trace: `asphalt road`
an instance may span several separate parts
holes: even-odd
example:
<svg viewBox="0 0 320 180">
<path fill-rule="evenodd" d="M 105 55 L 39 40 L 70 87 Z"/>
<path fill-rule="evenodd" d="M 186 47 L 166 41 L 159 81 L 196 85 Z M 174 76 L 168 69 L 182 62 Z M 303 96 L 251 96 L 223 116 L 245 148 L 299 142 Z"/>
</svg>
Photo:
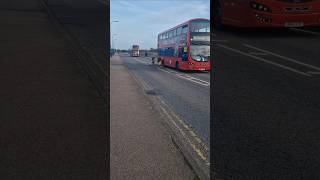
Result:
<svg viewBox="0 0 320 180">
<path fill-rule="evenodd" d="M 121 58 L 130 71 L 138 78 L 142 81 L 158 96 L 167 104 L 171 107 L 171 109 L 185 121 L 185 123 L 189 125 L 209 148 L 210 136 L 210 85 L 210 73 L 206 72 L 183 72 L 173 69 L 151 64 L 151 59 L 148 57 L 130 57 L 129 55 L 121 54 Z"/>
<path fill-rule="evenodd" d="M 130 70 L 136 74 L 141 79 L 146 80 L 148 85 L 151 80 L 156 93 L 161 94 L 165 102 L 168 100 L 170 106 L 174 107 L 174 111 L 179 115 L 183 117 L 188 117 L 186 120 L 191 122 L 191 126 L 209 147 L 209 97 L 209 74 L 202 73 L 198 75 L 193 73 L 192 77 L 181 77 L 165 70 L 162 71 L 154 68 L 148 67 L 144 70 L 145 64 L 141 62 L 147 60 L 142 58 L 140 62 L 129 63 L 127 64 Z M 91 1 L 87 0 L 47 0 L 49 8 L 53 10 L 55 14 L 62 23 L 87 49 L 91 54 L 95 56 L 102 65 L 109 71 L 107 68 L 109 61 L 106 61 L 105 56 L 106 46 L 108 42 L 106 39 L 107 31 L 104 26 L 106 21 L 105 14 L 106 3 L 102 0 L 95 0 Z M 163 75 L 174 80 L 171 83 L 162 77 Z M 177 81 L 178 86 L 172 88 Z M 149 77 L 145 76 L 144 73 L 148 73 Z M 192 86 L 191 90 L 189 90 L 189 86 Z M 157 85 L 156 81 L 160 82 Z M 130 59 L 128 62 L 132 62 Z"/>
<path fill-rule="evenodd" d="M 212 138 L 213 158 L 215 171 L 225 179 L 320 179 L 320 156 L 319 152 L 320 138 L 320 58 L 320 28 L 309 29 L 271 30 L 243 30 L 228 28 L 223 31 L 214 31 L 215 43 L 213 48 L 214 56 L 214 82 L 211 86 L 213 93 L 213 132 Z"/>
<path fill-rule="evenodd" d="M 87 50 L 92 55 L 103 65 L 107 66 L 106 56 L 107 38 L 108 34 L 107 23 L 106 24 L 107 18 L 107 5 L 105 1 L 101 0 L 46 0 L 49 8 L 52 9 L 60 21 L 77 39 Z M 109 70 L 106 68 L 107 72 Z"/>
<path fill-rule="evenodd" d="M 2 0 L 0 4 L 0 22 L 1 26 L 0 31 L 1 36 L 0 47 L 0 80 L 1 84 L 0 93 L 0 160 L 0 176 L 2 180 L 29 179 L 108 179 L 108 143 L 108 125 L 107 120 L 109 116 L 106 103 L 101 98 L 83 70 L 78 65 L 79 60 L 70 47 L 70 43 L 64 39 L 63 34 L 58 31 L 56 26 L 51 20 L 42 6 L 39 0 L 22 1 L 16 0 Z"/>
</svg>

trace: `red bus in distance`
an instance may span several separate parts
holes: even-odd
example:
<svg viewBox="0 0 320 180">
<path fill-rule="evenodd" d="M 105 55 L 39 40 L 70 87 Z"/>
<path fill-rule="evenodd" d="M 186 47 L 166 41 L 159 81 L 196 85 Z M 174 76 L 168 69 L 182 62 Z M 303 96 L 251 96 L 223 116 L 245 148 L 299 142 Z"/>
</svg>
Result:
<svg viewBox="0 0 320 180">
<path fill-rule="evenodd" d="M 140 56 L 139 49 L 139 45 L 132 45 L 131 54 L 132 57 L 139 57 Z"/>
<path fill-rule="evenodd" d="M 210 20 L 202 18 L 198 18 L 196 19 L 192 19 L 179 25 L 175 27 L 158 34 L 158 59 L 162 65 L 175 68 L 181 70 L 202 70 L 206 71 L 210 70 Z"/>
<path fill-rule="evenodd" d="M 282 27 L 293 28 L 309 26 L 320 26 L 320 0 L 214 0 L 213 5 L 213 20 L 214 26 L 218 29 L 222 28 L 224 24 L 237 27 Z"/>
</svg>

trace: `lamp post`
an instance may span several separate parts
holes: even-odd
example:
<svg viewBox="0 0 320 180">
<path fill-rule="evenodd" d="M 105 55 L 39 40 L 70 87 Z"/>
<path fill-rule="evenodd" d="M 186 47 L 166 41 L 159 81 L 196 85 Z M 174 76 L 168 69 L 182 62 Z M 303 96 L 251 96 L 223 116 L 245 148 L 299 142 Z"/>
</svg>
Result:
<svg viewBox="0 0 320 180">
<path fill-rule="evenodd" d="M 110 39 L 111 37 L 112 38 L 111 35 L 111 27 L 112 23 L 119 22 L 118 20 L 114 20 L 110 22 Z M 112 39 L 111 39 L 110 44 L 110 49 L 112 49 L 112 43 L 113 45 L 112 40 Z"/>
<path fill-rule="evenodd" d="M 115 49 L 114 39 L 114 35 L 115 36 L 118 34 L 113 34 L 111 38 L 112 45 L 111 48 L 114 49 Z"/>
<path fill-rule="evenodd" d="M 113 43 L 115 51 L 116 52 L 117 52 L 115 42 L 117 39 L 115 38 Z"/>
</svg>

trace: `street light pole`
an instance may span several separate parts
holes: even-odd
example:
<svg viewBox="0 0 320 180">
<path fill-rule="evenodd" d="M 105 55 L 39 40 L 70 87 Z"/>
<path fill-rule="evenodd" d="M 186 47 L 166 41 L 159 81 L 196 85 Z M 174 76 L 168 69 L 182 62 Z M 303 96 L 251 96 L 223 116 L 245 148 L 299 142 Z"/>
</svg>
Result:
<svg viewBox="0 0 320 180">
<path fill-rule="evenodd" d="M 115 38 L 113 43 L 115 51 L 116 52 L 117 52 L 116 47 L 115 41 L 118 39 Z"/>
<path fill-rule="evenodd" d="M 118 35 L 117 34 L 113 34 L 111 38 L 111 40 L 113 47 L 111 46 L 112 49 L 114 49 L 114 36 Z"/>
<path fill-rule="evenodd" d="M 113 41 L 111 36 L 111 32 L 112 28 L 110 28 L 110 37 L 111 39 L 110 44 L 110 48 L 112 49 L 113 42 L 111 41 Z M 111 20 L 110 27 L 113 27 L 111 26 L 112 24 L 112 23 L 116 22 L 120 22 L 117 20 L 113 20 L 112 22 Z"/>
</svg>

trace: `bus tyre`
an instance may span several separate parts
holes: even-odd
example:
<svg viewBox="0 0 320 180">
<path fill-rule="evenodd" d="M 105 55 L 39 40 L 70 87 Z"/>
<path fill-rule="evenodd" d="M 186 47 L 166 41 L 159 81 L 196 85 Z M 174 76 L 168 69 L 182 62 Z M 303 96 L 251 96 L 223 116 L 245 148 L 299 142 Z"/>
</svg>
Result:
<svg viewBox="0 0 320 180">
<path fill-rule="evenodd" d="M 218 30 L 222 30 L 223 29 L 222 20 L 221 21 L 222 17 L 222 9 L 220 0 L 214 0 L 214 9 L 213 16 L 214 16 L 213 18 L 214 28 Z"/>
<path fill-rule="evenodd" d="M 180 70 L 179 66 L 179 62 L 176 62 L 175 68 L 178 70 Z"/>
</svg>

